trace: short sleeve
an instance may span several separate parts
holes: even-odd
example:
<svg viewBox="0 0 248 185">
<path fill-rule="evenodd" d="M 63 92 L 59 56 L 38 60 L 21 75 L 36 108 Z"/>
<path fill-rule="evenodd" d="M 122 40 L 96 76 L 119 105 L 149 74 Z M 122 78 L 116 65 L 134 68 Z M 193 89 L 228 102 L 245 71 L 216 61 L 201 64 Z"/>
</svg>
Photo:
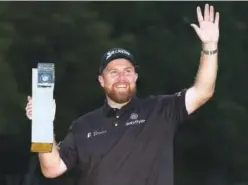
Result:
<svg viewBox="0 0 248 185">
<path fill-rule="evenodd" d="M 67 169 L 70 169 L 76 166 L 78 157 L 76 146 L 75 137 L 73 133 L 72 128 L 70 128 L 65 138 L 63 139 L 59 145 L 59 151 L 60 157 L 63 161 L 67 167 Z"/>
<path fill-rule="evenodd" d="M 164 118 L 173 122 L 178 123 L 183 122 L 188 116 L 189 115 L 186 108 L 185 99 L 187 89 L 185 89 L 181 91 L 171 95 L 161 95 L 156 98 L 158 98 L 155 106 L 157 107 L 157 111 L 158 110 L 160 115 L 166 117 Z"/>
</svg>

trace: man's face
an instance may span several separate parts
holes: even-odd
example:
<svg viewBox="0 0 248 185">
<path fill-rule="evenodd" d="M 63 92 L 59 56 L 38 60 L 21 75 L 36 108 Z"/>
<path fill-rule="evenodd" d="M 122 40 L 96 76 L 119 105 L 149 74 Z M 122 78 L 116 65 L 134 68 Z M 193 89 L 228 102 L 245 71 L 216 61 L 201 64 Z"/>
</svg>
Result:
<svg viewBox="0 0 248 185">
<path fill-rule="evenodd" d="M 103 71 L 103 72 L 99 77 L 99 81 L 106 94 L 109 98 L 117 103 L 125 103 L 130 100 L 132 96 L 136 93 L 136 81 L 138 76 L 133 65 L 127 60 L 125 59 L 115 59 L 109 63 Z"/>
</svg>

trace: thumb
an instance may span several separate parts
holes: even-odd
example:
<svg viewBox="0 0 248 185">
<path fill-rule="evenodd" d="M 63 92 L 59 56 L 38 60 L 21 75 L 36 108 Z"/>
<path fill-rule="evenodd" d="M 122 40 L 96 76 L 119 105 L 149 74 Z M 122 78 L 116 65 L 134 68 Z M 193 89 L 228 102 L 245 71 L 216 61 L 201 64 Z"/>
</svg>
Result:
<svg viewBox="0 0 248 185">
<path fill-rule="evenodd" d="M 200 28 L 195 24 L 190 24 L 191 28 L 192 26 L 193 28 L 199 37 L 200 35 Z"/>
<path fill-rule="evenodd" d="M 32 99 L 31 96 L 28 96 L 27 99 L 29 101 Z"/>
</svg>

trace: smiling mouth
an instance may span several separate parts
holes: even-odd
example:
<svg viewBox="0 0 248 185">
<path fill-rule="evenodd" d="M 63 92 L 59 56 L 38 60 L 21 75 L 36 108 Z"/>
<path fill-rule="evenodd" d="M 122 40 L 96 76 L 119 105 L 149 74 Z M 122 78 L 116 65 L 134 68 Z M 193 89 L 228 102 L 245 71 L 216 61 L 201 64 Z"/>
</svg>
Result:
<svg viewBox="0 0 248 185">
<path fill-rule="evenodd" d="M 118 85 L 117 88 L 127 88 L 127 85 Z"/>
<path fill-rule="evenodd" d="M 128 88 L 128 85 L 126 84 L 119 84 L 114 87 L 117 89 L 124 89 Z"/>
</svg>

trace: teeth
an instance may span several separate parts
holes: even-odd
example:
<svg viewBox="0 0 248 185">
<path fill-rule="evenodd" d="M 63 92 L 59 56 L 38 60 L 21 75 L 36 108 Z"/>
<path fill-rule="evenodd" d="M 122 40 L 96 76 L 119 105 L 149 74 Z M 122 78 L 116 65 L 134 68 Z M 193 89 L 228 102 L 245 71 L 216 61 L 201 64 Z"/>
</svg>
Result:
<svg viewBox="0 0 248 185">
<path fill-rule="evenodd" d="M 119 85 L 116 87 L 121 88 L 126 88 L 128 86 L 124 85 Z"/>
</svg>

